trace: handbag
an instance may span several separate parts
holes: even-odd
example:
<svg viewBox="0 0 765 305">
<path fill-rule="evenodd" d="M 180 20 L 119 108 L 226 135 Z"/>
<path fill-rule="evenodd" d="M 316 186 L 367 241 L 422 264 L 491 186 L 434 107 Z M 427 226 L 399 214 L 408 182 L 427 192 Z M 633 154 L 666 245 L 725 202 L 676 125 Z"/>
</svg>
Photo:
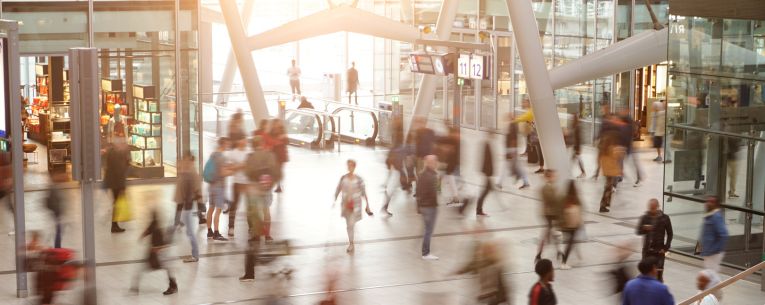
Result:
<svg viewBox="0 0 765 305">
<path fill-rule="evenodd" d="M 132 212 L 130 208 L 126 199 L 125 195 L 120 195 L 117 199 L 114 205 L 113 222 L 124 222 L 132 220 L 133 218 Z"/>
</svg>

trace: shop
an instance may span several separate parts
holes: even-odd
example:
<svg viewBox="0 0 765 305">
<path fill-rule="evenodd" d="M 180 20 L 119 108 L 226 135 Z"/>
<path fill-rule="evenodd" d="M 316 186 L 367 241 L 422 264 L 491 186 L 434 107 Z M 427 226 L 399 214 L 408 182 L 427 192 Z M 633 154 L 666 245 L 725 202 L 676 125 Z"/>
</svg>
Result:
<svg viewBox="0 0 765 305">
<path fill-rule="evenodd" d="M 182 152 L 189 151 L 198 156 L 201 151 L 201 136 L 190 122 L 198 122 L 198 107 L 192 107 L 198 94 L 198 2 L 190 0 L 170 1 L 143 1 L 138 6 L 135 1 L 93 1 L 92 12 L 83 1 L 27 2 L 2 0 L 2 18 L 20 21 L 20 94 L 24 103 L 23 123 L 24 127 L 25 176 L 28 184 L 45 184 L 50 171 L 71 171 L 70 103 L 68 78 L 69 74 L 67 53 L 70 48 L 91 46 L 98 49 L 99 73 L 99 102 L 101 145 L 102 152 L 121 140 L 131 147 L 129 176 L 134 179 L 158 179 L 175 177 L 177 160 Z"/>
</svg>

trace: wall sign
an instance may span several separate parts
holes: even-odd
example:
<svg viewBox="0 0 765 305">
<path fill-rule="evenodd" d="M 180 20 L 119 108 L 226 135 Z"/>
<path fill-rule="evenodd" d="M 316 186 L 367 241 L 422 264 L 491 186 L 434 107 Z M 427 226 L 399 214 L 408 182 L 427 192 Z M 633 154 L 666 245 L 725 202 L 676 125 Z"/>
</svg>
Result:
<svg viewBox="0 0 765 305">
<path fill-rule="evenodd" d="M 458 77 L 461 78 L 470 78 L 470 55 L 466 54 L 460 54 L 458 60 Z"/>
</svg>

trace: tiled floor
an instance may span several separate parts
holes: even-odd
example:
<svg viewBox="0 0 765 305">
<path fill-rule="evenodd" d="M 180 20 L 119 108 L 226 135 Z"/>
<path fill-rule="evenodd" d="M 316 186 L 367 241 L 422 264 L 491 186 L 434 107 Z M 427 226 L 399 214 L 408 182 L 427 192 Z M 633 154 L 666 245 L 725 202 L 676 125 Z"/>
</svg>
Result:
<svg viewBox="0 0 765 305">
<path fill-rule="evenodd" d="M 382 188 L 387 173 L 382 162 L 386 151 L 344 145 L 342 154 L 293 149 L 286 170 L 285 192 L 277 197 L 273 207 L 273 235 L 278 239 L 290 239 L 295 247 L 293 254 L 257 269 L 257 282 L 241 283 L 236 279 L 242 275 L 246 227 L 243 210 L 238 212 L 235 240 L 228 242 L 211 242 L 204 239 L 202 227 L 199 236 L 202 259 L 197 264 L 183 264 L 176 257 L 190 253 L 188 241 L 183 233 L 176 233 L 176 243 L 168 250 L 169 264 L 178 280 L 180 293 L 169 297 L 160 295 L 166 287 L 166 275 L 159 271 L 143 276 L 140 295 L 128 295 L 129 282 L 141 267 L 148 240 L 137 241 L 139 232 L 145 224 L 149 209 L 158 208 L 169 223 L 173 214 L 172 185 L 146 185 L 131 187 L 128 192 L 138 219 L 125 225 L 129 232 L 117 235 L 109 234 L 110 202 L 108 194 L 99 190 L 96 199 L 97 284 L 100 304 L 260 304 L 282 285 L 269 278 L 268 272 L 286 266 L 296 269 L 288 284 L 286 304 L 317 304 L 323 295 L 327 270 L 335 270 L 341 275 L 337 286 L 340 304 L 473 304 L 477 279 L 472 275 L 455 276 L 451 275 L 469 256 L 470 245 L 477 238 L 493 238 L 501 242 L 506 265 L 505 277 L 512 290 L 513 304 L 526 304 L 528 290 L 536 279 L 533 269 L 533 258 L 542 224 L 539 214 L 538 187 L 542 184 L 540 175 L 532 175 L 532 189 L 520 191 L 506 183 L 505 188 L 490 195 L 485 208 L 490 217 L 478 219 L 474 216 L 458 217 L 453 208 L 441 206 L 432 244 L 433 253 L 442 258 L 436 262 L 421 261 L 419 254 L 422 222 L 415 212 L 413 200 L 399 192 L 392 204 L 393 217 L 366 217 L 356 225 L 359 243 L 355 255 L 345 254 L 345 225 L 336 206 L 332 209 L 332 198 L 337 179 L 344 173 L 346 159 L 353 158 L 359 162 L 358 173 L 365 179 L 373 209 L 377 212 L 383 199 Z M 604 272 L 614 267 L 617 244 L 637 251 L 640 241 L 631 226 L 642 212 L 647 199 L 661 196 L 661 165 L 649 162 L 654 156 L 650 151 L 637 153 L 647 178 L 643 186 L 636 188 L 625 182 L 617 191 L 612 211 L 607 215 L 596 213 L 603 180 L 580 179 L 578 184 L 586 210 L 586 235 L 572 259 L 573 270 L 558 271 L 554 285 L 560 304 L 618 304 L 617 298 L 609 294 L 610 284 Z M 0 304 L 25 304 L 25 300 L 16 299 L 13 254 L 13 239 L 5 234 L 11 226 L 10 216 L 2 212 L 0 223 Z M 677 302 L 696 293 L 694 276 L 700 267 L 671 259 L 667 263 L 665 277 Z M 463 174 L 470 192 L 477 195 L 480 178 L 477 172 L 481 133 L 465 130 L 463 134 Z M 765 295 L 754 282 L 740 281 L 725 290 L 725 304 L 762 304 Z M 64 241 L 66 247 L 81 249 L 79 190 L 71 190 Z M 29 192 L 26 204 L 28 229 L 51 233 L 50 218 L 41 206 L 43 192 Z M 60 294 L 61 304 L 80 304 L 81 285 L 78 281 L 72 290 Z M 585 163 L 589 171 L 595 170 L 594 151 L 586 147 Z M 673 212 L 689 219 L 700 216 L 678 210 Z M 633 263 L 640 258 L 636 251 L 628 259 Z M 475 234 L 479 225 L 490 233 Z M 697 223 L 681 225 L 692 231 Z M 554 251 L 548 247 L 547 257 L 554 258 Z M 221 219 L 221 227 L 227 227 L 227 220 Z"/>
</svg>

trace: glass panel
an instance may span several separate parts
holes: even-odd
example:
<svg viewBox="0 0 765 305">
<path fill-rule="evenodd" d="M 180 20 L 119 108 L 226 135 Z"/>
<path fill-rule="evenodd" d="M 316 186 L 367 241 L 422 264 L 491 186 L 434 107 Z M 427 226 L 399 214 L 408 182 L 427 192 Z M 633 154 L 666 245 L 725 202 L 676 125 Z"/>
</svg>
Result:
<svg viewBox="0 0 765 305">
<path fill-rule="evenodd" d="M 21 22 L 19 29 L 19 53 L 24 54 L 65 54 L 69 48 L 88 46 L 88 20 L 87 16 L 88 6 L 87 2 L 82 1 L 36 2 L 17 2 L 3 1 L 2 8 L 3 19 L 16 20 Z"/>
<path fill-rule="evenodd" d="M 644 1 L 635 1 L 634 14 L 634 35 L 644 31 L 653 29 L 653 22 L 649 12 Z M 651 1 L 651 7 L 659 23 L 663 25 L 667 24 L 668 18 L 668 4 L 669 0 L 660 0 L 658 1 Z"/>
<path fill-rule="evenodd" d="M 617 0 L 616 17 L 615 15 L 616 23 L 616 34 L 617 40 L 622 40 L 627 38 L 632 35 L 631 27 L 632 17 L 632 0 Z"/>
</svg>

